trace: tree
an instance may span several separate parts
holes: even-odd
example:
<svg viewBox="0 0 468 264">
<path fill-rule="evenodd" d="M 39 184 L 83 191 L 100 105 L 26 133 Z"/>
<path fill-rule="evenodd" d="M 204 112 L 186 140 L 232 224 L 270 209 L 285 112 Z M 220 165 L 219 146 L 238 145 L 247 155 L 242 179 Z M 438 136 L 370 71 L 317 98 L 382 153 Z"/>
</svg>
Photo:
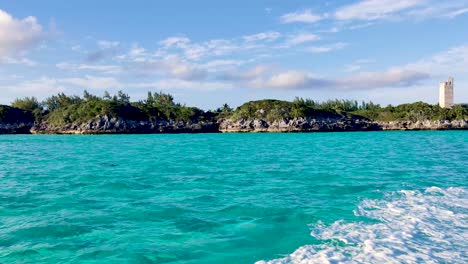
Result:
<svg viewBox="0 0 468 264">
<path fill-rule="evenodd" d="M 158 93 L 154 93 L 154 95 L 153 96 L 156 103 L 165 106 L 173 106 L 175 105 L 174 101 L 174 97 L 170 94 L 162 93 L 164 92 L 160 92 Z"/>
<path fill-rule="evenodd" d="M 117 101 L 121 102 L 122 103 L 126 103 L 126 104 L 130 103 L 130 96 L 122 91 L 120 90 L 119 89 L 117 96 Z"/>
<path fill-rule="evenodd" d="M 105 91 L 103 97 L 104 100 L 112 100 L 112 98 L 109 92 L 107 91 Z"/>
<path fill-rule="evenodd" d="M 147 95 L 147 99 L 145 100 L 145 104 L 150 106 L 154 104 L 155 102 L 154 98 L 150 90 Z"/>
<path fill-rule="evenodd" d="M 38 109 L 42 109 L 42 107 L 37 98 L 33 97 L 26 97 L 22 99 L 15 99 L 12 103 L 11 105 L 14 107 L 29 111 L 31 111 L 31 112 Z"/>
<path fill-rule="evenodd" d="M 96 96 L 91 94 L 86 90 L 84 90 L 83 94 L 83 98 L 87 101 L 95 100 L 100 99 Z"/>
<path fill-rule="evenodd" d="M 226 103 L 224 104 L 223 105 L 221 109 L 221 112 L 228 113 L 232 112 L 234 110 Z"/>
<path fill-rule="evenodd" d="M 59 108 L 61 108 L 69 105 L 78 104 L 82 102 L 84 100 L 77 96 L 68 96 L 63 93 L 58 94 L 50 97 L 44 100 L 43 104 L 49 111 L 53 111 Z"/>
</svg>

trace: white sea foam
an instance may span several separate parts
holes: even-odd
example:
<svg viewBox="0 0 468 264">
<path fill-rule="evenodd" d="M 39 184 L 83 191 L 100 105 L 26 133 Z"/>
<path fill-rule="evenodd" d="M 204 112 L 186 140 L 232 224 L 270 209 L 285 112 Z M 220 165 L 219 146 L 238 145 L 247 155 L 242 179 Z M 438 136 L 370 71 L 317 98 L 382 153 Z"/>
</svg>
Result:
<svg viewBox="0 0 468 264">
<path fill-rule="evenodd" d="M 287 257 L 266 262 L 261 260 L 256 264 L 279 264 L 294 263 L 298 264 L 325 263 L 468 263 L 468 192 L 463 188 L 454 188 L 442 189 L 435 187 L 431 187 L 422 192 L 418 191 L 402 191 L 387 195 L 383 200 L 364 200 L 355 212 L 356 215 L 376 220 L 371 223 L 367 221 L 346 223 L 342 221 L 338 221 L 328 226 L 321 223 L 316 224 L 311 235 L 324 243 L 318 245 L 303 246 Z"/>
</svg>

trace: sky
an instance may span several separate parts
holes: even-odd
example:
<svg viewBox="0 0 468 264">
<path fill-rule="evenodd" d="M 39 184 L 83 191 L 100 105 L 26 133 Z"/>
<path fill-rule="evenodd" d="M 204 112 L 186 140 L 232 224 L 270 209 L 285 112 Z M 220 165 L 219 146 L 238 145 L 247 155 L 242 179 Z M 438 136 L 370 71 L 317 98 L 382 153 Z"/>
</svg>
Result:
<svg viewBox="0 0 468 264">
<path fill-rule="evenodd" d="M 347 99 L 371 101 L 384 105 L 421 101 L 437 104 L 439 83 L 452 75 L 455 79 L 455 103 L 468 103 L 468 0 L 345 0 L 341 1 L 259 0 L 242 0 L 230 1 L 208 0 L 187 1 L 179 0 L 164 1 L 136 0 L 131 1 L 99 0 L 0 0 L 0 104 L 10 104 L 15 98 L 34 96 L 41 100 L 59 92 L 80 95 L 86 90 L 97 95 L 122 90 L 136 100 L 144 99 L 148 91 L 172 93 L 177 102 L 206 109 L 213 109 L 225 103 L 235 107 L 249 100 L 266 99 L 293 100 L 296 96 L 320 101 L 331 99 Z"/>
</svg>

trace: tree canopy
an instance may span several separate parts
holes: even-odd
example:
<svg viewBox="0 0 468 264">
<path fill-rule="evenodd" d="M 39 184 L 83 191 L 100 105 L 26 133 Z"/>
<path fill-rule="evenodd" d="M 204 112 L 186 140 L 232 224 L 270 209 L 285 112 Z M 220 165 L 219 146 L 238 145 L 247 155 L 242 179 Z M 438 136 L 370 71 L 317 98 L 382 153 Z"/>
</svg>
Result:
<svg viewBox="0 0 468 264">
<path fill-rule="evenodd" d="M 148 92 L 146 98 L 136 102 L 132 102 L 130 96 L 122 91 L 112 95 L 107 91 L 101 96 L 94 95 L 84 90 L 83 96 L 71 95 L 60 93 L 51 96 L 40 102 L 34 97 L 27 97 L 13 101 L 11 106 L 31 113 L 36 121 L 44 121 L 54 124 L 60 124 L 77 123 L 89 121 L 97 117 L 106 115 L 110 117 L 121 118 L 131 120 L 155 120 L 195 122 L 202 121 L 215 121 L 219 119 L 228 119 L 235 120 L 256 118 L 271 121 L 303 117 L 310 118 L 331 118 L 354 117 L 380 121 L 411 121 L 434 120 L 455 120 L 468 119 L 468 105 L 457 105 L 451 109 L 441 108 L 437 105 L 433 105 L 422 102 L 394 106 L 390 105 L 383 107 L 372 102 L 359 102 L 355 100 L 330 100 L 321 102 L 310 99 L 297 98 L 291 102 L 278 100 L 262 100 L 248 102 L 234 109 L 225 104 L 213 111 L 205 111 L 201 109 L 176 103 L 172 95 L 161 92 Z"/>
</svg>

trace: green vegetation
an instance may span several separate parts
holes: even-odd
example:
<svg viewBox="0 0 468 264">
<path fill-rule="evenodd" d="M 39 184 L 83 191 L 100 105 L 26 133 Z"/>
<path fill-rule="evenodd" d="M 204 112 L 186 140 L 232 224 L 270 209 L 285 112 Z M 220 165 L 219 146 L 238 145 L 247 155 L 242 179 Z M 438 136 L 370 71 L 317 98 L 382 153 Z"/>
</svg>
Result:
<svg viewBox="0 0 468 264">
<path fill-rule="evenodd" d="M 42 106 L 37 99 L 38 98 L 32 97 L 26 97 L 22 99 L 17 99 L 13 101 L 11 105 L 12 107 L 24 110 L 31 112 L 34 117 L 35 121 L 40 121 L 42 118 Z"/>
<path fill-rule="evenodd" d="M 231 116 L 231 119 L 238 120 L 248 118 L 260 118 L 269 121 L 301 117 L 324 118 L 357 117 L 378 121 L 413 121 L 436 120 L 457 120 L 468 119 L 468 109 L 467 105 L 457 105 L 450 109 L 441 108 L 437 105 L 433 105 L 421 102 L 391 106 L 382 107 L 377 104 L 364 102 L 358 103 L 357 101 L 345 100 L 331 100 L 323 102 L 319 102 L 309 99 L 296 98 L 293 102 L 274 100 L 264 100 L 248 102 L 236 109 Z"/>
<path fill-rule="evenodd" d="M 256 118 L 271 121 L 303 117 L 318 118 L 336 118 L 349 117 L 362 118 L 379 121 L 411 121 L 434 120 L 455 120 L 468 119 L 468 105 L 458 105 L 451 109 L 443 109 L 438 106 L 420 102 L 391 106 L 382 107 L 371 102 L 361 102 L 350 100 L 332 100 L 320 102 L 309 99 L 297 98 L 293 102 L 276 100 L 263 100 L 247 102 L 234 110 L 226 104 L 213 111 L 205 111 L 195 107 L 189 107 L 175 102 L 172 95 L 160 92 L 148 92 L 146 99 L 136 102 L 131 102 L 130 97 L 121 91 L 114 95 L 105 92 L 102 97 L 90 94 L 86 90 L 82 97 L 74 95 L 70 96 L 61 93 L 51 96 L 40 103 L 35 97 L 28 97 L 21 99 L 17 99 L 12 103 L 12 107 L 0 106 L 0 122 L 9 122 L 13 120 L 32 120 L 37 122 L 44 121 L 56 125 L 88 122 L 99 116 L 107 116 L 111 118 L 119 118 L 138 121 L 155 120 L 195 122 L 204 121 L 215 122 L 219 119 L 228 119 L 235 120 Z"/>
<path fill-rule="evenodd" d="M 405 104 L 395 106 L 377 107 L 373 109 L 363 109 L 352 112 L 353 114 L 360 115 L 372 120 L 385 121 L 404 121 L 445 120 L 457 120 L 468 119 L 468 108 L 461 105 L 457 105 L 450 109 L 442 108 L 437 105 L 432 105 L 422 102 L 415 102 L 417 103 Z"/>
<path fill-rule="evenodd" d="M 121 91 L 114 95 L 105 92 L 102 97 L 96 96 L 84 91 L 83 97 L 74 95 L 70 96 L 61 93 L 52 96 L 39 103 L 35 97 L 28 97 L 21 99 L 16 99 L 12 104 L 12 106 L 26 111 L 32 113 L 36 121 L 45 121 L 51 124 L 60 125 L 74 123 L 83 123 L 94 119 L 98 116 L 107 116 L 111 118 L 119 118 L 138 121 L 155 120 L 189 121 L 193 122 L 204 121 L 216 121 L 215 118 L 222 112 L 227 110 L 220 109 L 220 113 L 209 111 L 204 111 L 198 108 L 185 106 L 174 102 L 173 95 L 162 93 L 153 93 L 149 92 L 146 99 L 138 102 L 131 102 L 129 96 Z"/>
</svg>

